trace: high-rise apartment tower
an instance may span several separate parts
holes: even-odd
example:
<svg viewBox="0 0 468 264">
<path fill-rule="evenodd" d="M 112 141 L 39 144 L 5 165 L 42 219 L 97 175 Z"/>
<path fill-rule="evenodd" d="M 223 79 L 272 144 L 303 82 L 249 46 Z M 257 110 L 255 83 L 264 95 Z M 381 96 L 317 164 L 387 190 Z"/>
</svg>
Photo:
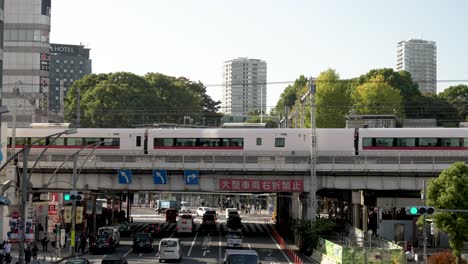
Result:
<svg viewBox="0 0 468 264">
<path fill-rule="evenodd" d="M 222 111 L 222 112 L 228 115 L 237 116 L 245 116 L 252 112 L 256 111 L 266 113 L 267 92 L 266 86 L 267 76 L 267 66 L 266 62 L 258 59 L 238 58 L 224 62 L 223 75 Z"/>
<path fill-rule="evenodd" d="M 437 61 L 436 42 L 417 39 L 411 39 L 411 40 L 399 42 L 397 48 L 397 70 L 406 70 L 411 74 L 413 81 L 417 83 L 422 94 L 423 93 L 428 93 L 435 94 L 437 90 L 436 82 L 437 78 Z"/>
</svg>

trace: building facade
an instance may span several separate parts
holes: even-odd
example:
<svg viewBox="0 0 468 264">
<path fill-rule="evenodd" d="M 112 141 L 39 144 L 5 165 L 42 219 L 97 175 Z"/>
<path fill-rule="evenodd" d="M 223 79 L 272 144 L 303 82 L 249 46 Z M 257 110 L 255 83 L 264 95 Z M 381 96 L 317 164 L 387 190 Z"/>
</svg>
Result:
<svg viewBox="0 0 468 264">
<path fill-rule="evenodd" d="M 90 59 L 90 49 L 86 48 L 82 45 L 50 44 L 50 71 L 49 110 L 56 116 L 63 116 L 63 102 L 69 88 L 75 80 L 78 80 L 87 75 L 92 73 L 92 62 Z"/>
<path fill-rule="evenodd" d="M 224 62 L 223 75 L 222 111 L 225 115 L 240 116 L 246 116 L 250 113 L 256 111 L 266 113 L 267 89 L 266 83 L 267 79 L 267 66 L 266 62 L 258 59 L 238 58 Z"/>
<path fill-rule="evenodd" d="M 413 81 L 417 83 L 422 94 L 423 93 L 428 93 L 435 94 L 437 91 L 436 80 L 437 82 L 437 61 L 436 42 L 417 39 L 411 39 L 411 40 L 399 42 L 397 48 L 397 70 L 406 70 L 411 74 Z"/>
<path fill-rule="evenodd" d="M 2 98 L 2 105 L 7 106 L 11 113 L 3 115 L 3 120 L 9 122 L 11 127 L 13 123 L 20 127 L 27 126 L 31 123 L 36 122 L 48 122 L 49 65 L 50 49 L 49 41 L 50 29 L 51 0 L 4 0 L 4 7 L 3 72 L 2 82 L 3 82 L 1 94 Z M 16 122 L 11 122 L 15 119 Z"/>
</svg>

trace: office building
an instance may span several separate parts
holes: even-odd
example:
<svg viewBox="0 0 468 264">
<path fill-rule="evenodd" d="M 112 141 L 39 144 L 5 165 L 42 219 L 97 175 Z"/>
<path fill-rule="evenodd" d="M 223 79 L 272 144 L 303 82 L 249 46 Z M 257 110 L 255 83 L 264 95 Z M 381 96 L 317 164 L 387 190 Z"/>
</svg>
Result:
<svg viewBox="0 0 468 264">
<path fill-rule="evenodd" d="M 266 62 L 258 59 L 238 58 L 224 62 L 223 77 L 222 110 L 226 115 L 237 116 L 246 116 L 250 113 L 256 111 L 266 113 L 266 108 L 267 88 L 266 84 L 267 78 L 267 66 Z"/>
<path fill-rule="evenodd" d="M 90 55 L 90 49 L 86 48 L 82 45 L 50 44 L 50 71 L 49 110 L 56 116 L 63 116 L 63 102 L 69 88 L 75 80 L 79 80 L 86 75 L 91 74 L 92 70 L 92 61 L 89 59 Z"/>
<path fill-rule="evenodd" d="M 11 127 L 14 113 L 16 112 L 16 127 L 24 127 L 34 122 L 48 122 L 49 63 L 49 53 L 50 47 L 49 43 L 50 27 L 51 0 L 4 0 L 4 15 L 3 66 L 2 105 L 7 106 L 11 113 L 3 115 L 3 120 L 9 122 Z"/>
<path fill-rule="evenodd" d="M 437 78 L 437 63 L 436 42 L 417 39 L 411 39 L 411 40 L 399 42 L 397 48 L 397 70 L 406 70 L 411 74 L 413 81 L 417 83 L 421 93 L 425 93 L 436 94 L 437 90 L 436 82 Z"/>
</svg>

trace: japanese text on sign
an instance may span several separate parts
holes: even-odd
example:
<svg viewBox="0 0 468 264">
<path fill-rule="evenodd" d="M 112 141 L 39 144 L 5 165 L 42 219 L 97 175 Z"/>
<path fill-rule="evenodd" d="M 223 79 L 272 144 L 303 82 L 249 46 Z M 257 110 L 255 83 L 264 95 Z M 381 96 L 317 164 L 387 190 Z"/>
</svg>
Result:
<svg viewBox="0 0 468 264">
<path fill-rule="evenodd" d="M 303 180 L 258 180 L 236 179 L 219 179 L 219 189 L 229 191 L 250 191 L 273 192 L 303 192 L 304 190 Z"/>
</svg>

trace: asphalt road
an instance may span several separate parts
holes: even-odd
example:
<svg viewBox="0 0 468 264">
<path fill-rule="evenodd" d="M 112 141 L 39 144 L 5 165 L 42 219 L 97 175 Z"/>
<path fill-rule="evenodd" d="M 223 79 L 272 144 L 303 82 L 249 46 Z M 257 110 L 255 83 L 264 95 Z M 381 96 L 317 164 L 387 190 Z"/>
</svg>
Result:
<svg viewBox="0 0 468 264">
<path fill-rule="evenodd" d="M 179 234 L 175 232 L 175 224 L 164 224 L 164 219 L 162 215 L 158 216 L 151 210 L 143 208 L 134 208 L 132 211 L 137 232 L 141 230 L 149 223 L 158 223 L 162 224 L 162 231 L 154 240 L 154 251 L 150 253 L 132 253 L 132 239 L 129 237 L 122 237 L 120 245 L 113 254 L 123 255 L 127 259 L 128 263 L 157 263 L 159 259 L 157 255 L 159 242 L 161 238 L 172 237 L 181 239 L 183 247 L 183 257 L 181 263 L 223 263 L 224 256 L 226 249 L 226 241 L 223 230 L 225 230 L 225 217 L 220 214 L 217 226 L 217 231 L 210 234 L 198 232 L 198 226 L 200 221 L 200 217 L 195 218 L 196 227 L 194 234 Z M 243 229 L 244 238 L 243 243 L 243 248 L 248 249 L 253 249 L 258 253 L 260 261 L 264 264 L 280 264 L 292 263 L 280 249 L 271 236 L 269 231 L 271 227 L 269 223 L 265 223 L 266 216 L 242 215 Z M 98 264 L 105 255 L 92 255 L 88 253 L 85 257 L 93 263 Z"/>
</svg>

